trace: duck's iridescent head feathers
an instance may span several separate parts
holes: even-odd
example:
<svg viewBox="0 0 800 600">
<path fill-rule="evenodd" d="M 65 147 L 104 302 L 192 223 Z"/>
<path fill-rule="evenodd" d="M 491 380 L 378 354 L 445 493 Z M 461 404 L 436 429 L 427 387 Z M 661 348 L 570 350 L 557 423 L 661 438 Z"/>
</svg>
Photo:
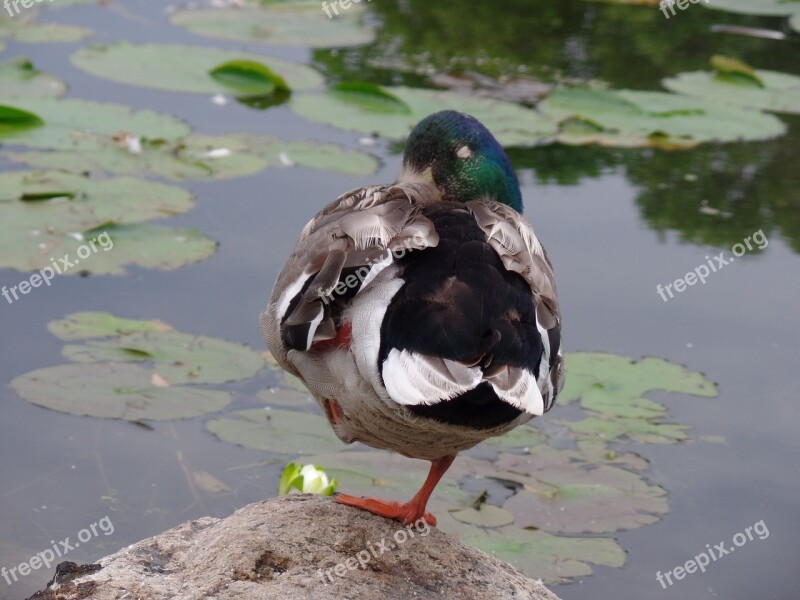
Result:
<svg viewBox="0 0 800 600">
<path fill-rule="evenodd" d="M 522 212 L 522 201 L 517 177 L 503 148 L 487 128 L 473 116 L 449 110 L 435 113 L 420 121 L 410 134 L 403 159 L 403 171 L 400 181 L 422 181 L 431 182 L 437 186 L 446 200 L 467 201 L 488 197 Z"/>
</svg>

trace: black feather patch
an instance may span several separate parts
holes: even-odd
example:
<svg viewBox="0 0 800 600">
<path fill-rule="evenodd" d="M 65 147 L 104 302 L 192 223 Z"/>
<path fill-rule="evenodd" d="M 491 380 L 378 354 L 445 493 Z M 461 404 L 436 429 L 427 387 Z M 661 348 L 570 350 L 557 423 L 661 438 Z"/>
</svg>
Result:
<svg viewBox="0 0 800 600">
<path fill-rule="evenodd" d="M 412 252 L 399 261 L 405 283 L 391 301 L 382 324 L 379 364 L 383 364 L 392 348 L 459 361 L 469 365 L 478 364 L 488 373 L 502 366 L 526 368 L 537 377 L 544 347 L 536 323 L 535 303 L 529 285 L 517 274 L 506 270 L 500 258 L 487 242 L 485 235 L 470 212 L 457 202 L 440 202 L 425 208 L 423 214 L 433 222 L 440 239 L 438 247 Z M 498 398 L 487 382 L 454 399 L 425 406 L 408 406 L 416 414 L 447 422 L 482 428 L 501 424 L 517 417 L 522 412 Z"/>
</svg>

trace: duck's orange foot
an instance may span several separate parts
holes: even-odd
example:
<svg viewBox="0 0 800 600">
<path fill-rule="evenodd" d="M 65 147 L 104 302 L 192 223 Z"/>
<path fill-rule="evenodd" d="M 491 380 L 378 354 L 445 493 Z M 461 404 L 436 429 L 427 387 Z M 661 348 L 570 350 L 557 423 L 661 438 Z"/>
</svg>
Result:
<svg viewBox="0 0 800 600">
<path fill-rule="evenodd" d="M 412 501 L 405 503 L 374 498 L 358 497 L 338 492 L 335 496 L 335 501 L 342 504 L 362 509 L 384 517 L 401 521 L 405 525 L 415 524 L 421 519 L 431 526 L 436 526 L 437 520 L 432 514 L 425 512 L 425 506 Z"/>
</svg>

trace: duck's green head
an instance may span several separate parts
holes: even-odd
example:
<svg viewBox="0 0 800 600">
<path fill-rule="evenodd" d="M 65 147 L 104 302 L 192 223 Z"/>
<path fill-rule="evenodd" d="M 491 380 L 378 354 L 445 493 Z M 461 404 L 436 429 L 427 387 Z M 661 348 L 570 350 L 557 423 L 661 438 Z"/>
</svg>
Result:
<svg viewBox="0 0 800 600">
<path fill-rule="evenodd" d="M 410 134 L 404 154 L 401 180 L 431 182 L 438 187 L 446 200 L 467 201 L 488 197 L 522 212 L 522 200 L 518 180 L 509 160 L 501 145 L 482 123 L 470 115 L 448 110 L 435 113 L 420 121 Z"/>
</svg>

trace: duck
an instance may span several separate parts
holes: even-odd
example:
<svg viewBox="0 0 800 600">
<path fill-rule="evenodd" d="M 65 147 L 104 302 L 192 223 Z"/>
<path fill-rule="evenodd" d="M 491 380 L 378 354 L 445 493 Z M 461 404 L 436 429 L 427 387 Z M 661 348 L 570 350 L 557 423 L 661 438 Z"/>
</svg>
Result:
<svg viewBox="0 0 800 600">
<path fill-rule="evenodd" d="M 426 117 L 413 128 L 407 140 L 400 174 L 393 184 L 365 186 L 340 195 L 307 223 L 277 279 L 259 323 L 269 350 L 283 369 L 301 379 L 319 404 L 337 437 L 346 444 L 357 442 L 432 463 L 422 488 L 406 503 L 337 493 L 334 501 L 408 524 L 424 521 L 435 527 L 437 518 L 425 511 L 430 495 L 457 455 L 490 437 L 502 435 L 551 409 L 564 382 L 561 318 L 553 268 L 545 250 L 523 213 L 522 196 L 517 176 L 501 144 L 476 117 L 448 109 Z"/>
</svg>

